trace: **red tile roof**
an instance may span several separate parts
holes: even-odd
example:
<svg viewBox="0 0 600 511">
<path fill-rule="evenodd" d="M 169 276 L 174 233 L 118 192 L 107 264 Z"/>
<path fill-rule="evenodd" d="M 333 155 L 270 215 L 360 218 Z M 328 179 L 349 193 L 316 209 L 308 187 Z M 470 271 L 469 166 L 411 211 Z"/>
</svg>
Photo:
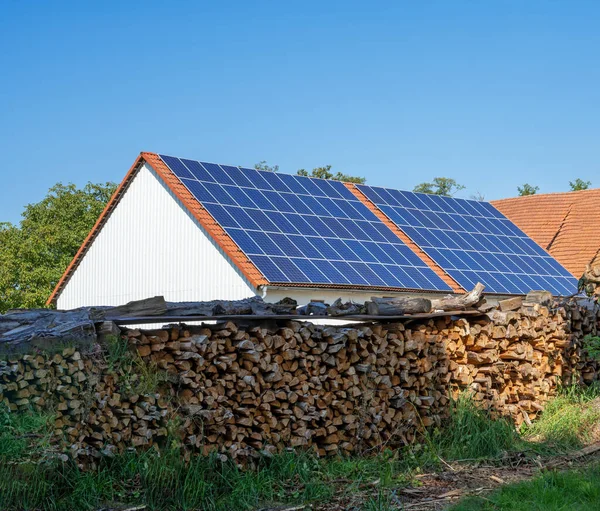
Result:
<svg viewBox="0 0 600 511">
<path fill-rule="evenodd" d="M 600 188 L 582 191 L 534 195 L 499 200 L 490 202 L 529 236 L 544 248 L 577 278 L 581 277 L 588 263 L 600 264 Z"/>
</svg>

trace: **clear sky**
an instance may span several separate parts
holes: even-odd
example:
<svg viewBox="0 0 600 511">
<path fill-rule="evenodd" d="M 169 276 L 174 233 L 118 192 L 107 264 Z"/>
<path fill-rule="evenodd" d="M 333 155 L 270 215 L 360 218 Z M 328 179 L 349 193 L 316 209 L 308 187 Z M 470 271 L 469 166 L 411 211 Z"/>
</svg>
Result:
<svg viewBox="0 0 600 511">
<path fill-rule="evenodd" d="M 40 200 L 55 182 L 120 181 L 139 152 L 144 150 L 248 167 L 263 159 L 287 172 L 331 163 L 334 170 L 367 177 L 367 183 L 405 189 L 437 176 L 451 177 L 468 187 L 458 197 L 480 192 L 488 200 L 516 195 L 516 186 L 528 182 L 547 192 L 567 190 L 569 180 L 580 177 L 600 187 L 600 1 L 444 0 L 376 2 L 299 1 L 157 2 L 152 1 L 38 2 L 0 0 L 0 221 L 18 221 L 24 204 Z"/>
</svg>

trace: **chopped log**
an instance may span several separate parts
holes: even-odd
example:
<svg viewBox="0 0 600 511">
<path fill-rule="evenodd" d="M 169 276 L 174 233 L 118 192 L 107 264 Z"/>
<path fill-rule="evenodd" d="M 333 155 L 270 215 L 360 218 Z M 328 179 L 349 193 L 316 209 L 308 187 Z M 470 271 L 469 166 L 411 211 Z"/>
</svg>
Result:
<svg viewBox="0 0 600 511">
<path fill-rule="evenodd" d="M 485 286 L 478 282 L 472 291 L 463 295 L 448 295 L 440 299 L 432 299 L 431 301 L 433 310 L 452 311 L 466 310 L 468 307 L 473 306 L 480 301 Z"/>
<path fill-rule="evenodd" d="M 498 304 L 500 311 L 511 311 L 519 309 L 523 303 L 523 297 L 519 296 L 499 301 Z"/>
<path fill-rule="evenodd" d="M 545 306 L 551 306 L 553 302 L 553 296 L 551 292 L 543 290 L 531 290 L 526 296 L 524 301 L 524 305 L 537 304 Z"/>
<path fill-rule="evenodd" d="M 372 297 L 370 302 L 366 302 L 367 312 L 370 315 L 390 316 L 399 315 L 419 313 L 427 313 L 431 312 L 431 300 L 424 298 L 414 298 L 404 297 L 384 298 Z"/>
</svg>

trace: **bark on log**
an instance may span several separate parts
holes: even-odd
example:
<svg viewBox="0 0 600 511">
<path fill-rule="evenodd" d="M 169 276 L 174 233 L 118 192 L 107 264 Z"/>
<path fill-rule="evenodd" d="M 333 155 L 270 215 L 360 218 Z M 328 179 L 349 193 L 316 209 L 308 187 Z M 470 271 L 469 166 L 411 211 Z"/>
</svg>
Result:
<svg viewBox="0 0 600 511">
<path fill-rule="evenodd" d="M 478 282 L 472 291 L 464 295 L 448 295 L 440 299 L 435 299 L 431 300 L 433 310 L 451 311 L 454 310 L 464 310 L 480 301 L 485 286 Z"/>
<path fill-rule="evenodd" d="M 151 298 L 129 302 L 125 305 L 113 307 L 94 307 L 89 310 L 93 318 L 99 320 L 116 318 L 121 317 L 129 317 L 158 316 L 167 313 L 167 304 L 163 296 L 156 296 Z"/>
<path fill-rule="evenodd" d="M 366 310 L 364 305 L 358 304 L 351 301 L 343 303 L 340 297 L 332 304 L 327 309 L 327 313 L 331 316 L 337 316 L 354 315 L 365 314 Z"/>
<path fill-rule="evenodd" d="M 389 316 L 409 314 L 420 313 L 427 313 L 431 312 L 431 300 L 424 298 L 406 298 L 402 297 L 390 298 L 384 298 L 372 297 L 370 302 L 366 303 L 367 309 L 367 313 L 371 315 Z"/>
</svg>

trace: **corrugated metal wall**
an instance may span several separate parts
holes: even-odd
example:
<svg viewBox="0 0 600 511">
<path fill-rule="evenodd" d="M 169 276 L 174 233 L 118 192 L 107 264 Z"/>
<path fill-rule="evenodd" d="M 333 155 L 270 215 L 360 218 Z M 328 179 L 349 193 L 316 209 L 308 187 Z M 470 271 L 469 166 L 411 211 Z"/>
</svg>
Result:
<svg viewBox="0 0 600 511">
<path fill-rule="evenodd" d="M 63 309 L 94 305 L 115 305 L 163 294 L 168 301 L 227 299 L 240 299 L 255 295 L 255 291 L 252 287 L 178 200 L 162 182 L 150 167 L 145 165 L 135 178 L 58 298 L 56 307 Z"/>
</svg>

